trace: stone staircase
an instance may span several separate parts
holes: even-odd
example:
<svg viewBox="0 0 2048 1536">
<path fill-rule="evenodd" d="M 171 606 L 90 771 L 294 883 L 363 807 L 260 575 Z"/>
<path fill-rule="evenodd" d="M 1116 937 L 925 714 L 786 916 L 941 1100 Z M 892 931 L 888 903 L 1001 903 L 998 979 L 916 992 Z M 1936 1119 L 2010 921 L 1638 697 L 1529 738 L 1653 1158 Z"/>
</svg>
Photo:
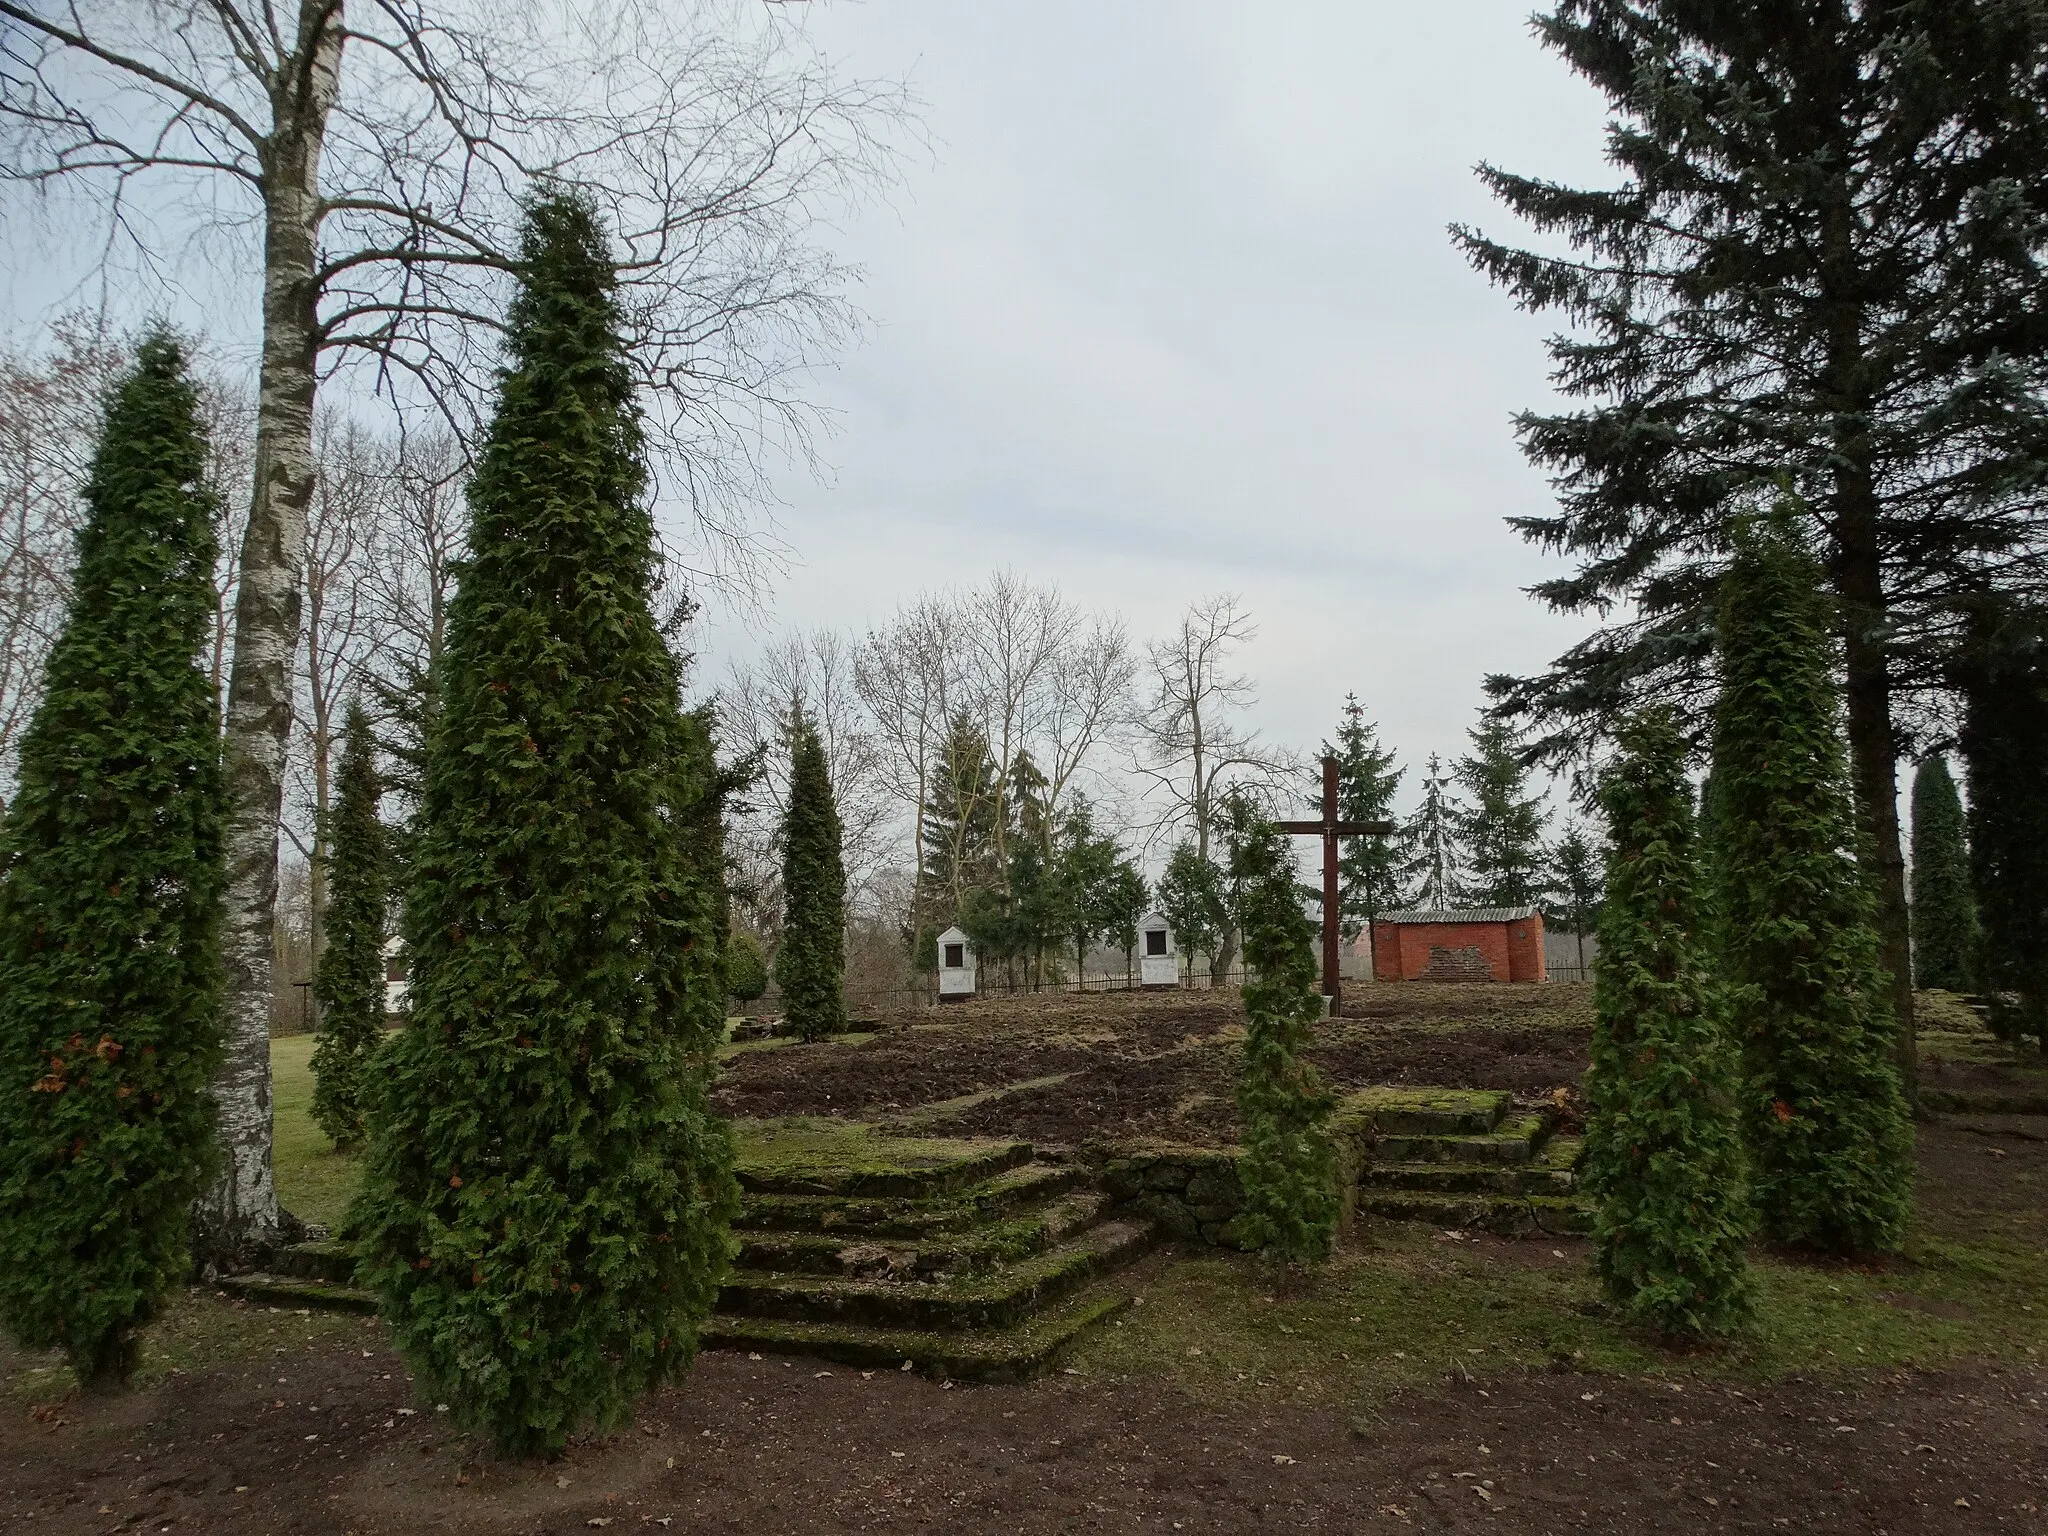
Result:
<svg viewBox="0 0 2048 1536">
<path fill-rule="evenodd" d="M 742 1128 L 738 1173 L 744 1195 L 733 1265 L 701 1337 L 705 1346 L 810 1354 L 851 1364 L 916 1368 L 935 1376 L 1008 1381 L 1042 1374 L 1080 1331 L 1122 1309 L 1130 1296 L 1101 1281 L 1151 1247 L 1156 1231 L 1150 1218 L 1117 1212 L 1083 1169 L 1038 1160 L 1027 1143 L 883 1138 L 872 1127 L 766 1122 Z M 351 1286 L 352 1260 L 343 1244 L 318 1240 L 283 1249 L 275 1273 L 233 1277 L 222 1288 L 272 1306 L 375 1311 L 375 1296 Z"/>
<path fill-rule="evenodd" d="M 1506 1091 L 1378 1088 L 1350 1097 L 1345 1108 L 1370 1119 L 1376 1137 L 1359 1176 L 1358 1209 L 1385 1219 L 1423 1221 L 1442 1228 L 1522 1235 L 1534 1233 L 1581 1234 L 1591 1229 L 1591 1208 L 1576 1189 L 1576 1168 L 1584 1146 L 1580 1138 L 1553 1134 L 1557 1116 L 1553 1110 L 1518 1111 Z"/>
</svg>

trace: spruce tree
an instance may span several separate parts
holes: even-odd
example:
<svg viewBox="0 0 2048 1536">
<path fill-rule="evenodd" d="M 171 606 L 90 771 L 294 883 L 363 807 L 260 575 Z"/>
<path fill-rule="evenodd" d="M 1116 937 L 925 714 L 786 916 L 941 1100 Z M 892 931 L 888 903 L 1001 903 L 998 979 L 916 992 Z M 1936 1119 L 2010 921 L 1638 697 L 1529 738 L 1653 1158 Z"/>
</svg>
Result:
<svg viewBox="0 0 2048 1536">
<path fill-rule="evenodd" d="M 1458 892 L 1463 900 L 1477 907 L 1519 907 L 1533 905 L 1544 892 L 1546 859 L 1541 835 L 1549 819 L 1540 795 L 1527 794 L 1527 770 L 1519 758 L 1520 741 L 1513 729 L 1498 719 L 1486 718 L 1467 734 L 1474 750 L 1455 765 L 1452 778 L 1466 798 L 1451 811 L 1451 824 L 1459 844 L 1463 873 Z"/>
<path fill-rule="evenodd" d="M 214 614 L 215 509 L 196 398 L 177 343 L 154 334 L 111 395 L 89 482 L 68 611 L 45 668 L 42 699 L 22 739 L 18 788 L 0 849 L 0 1055 L 11 1089 L 0 1096 L 0 1316 L 24 1347 L 63 1349 L 82 1382 L 97 1390 L 123 1385 L 136 1362 L 136 1332 L 187 1270 L 188 1214 L 212 1166 L 210 1079 L 220 1056 L 224 796 L 213 686 L 197 662 Z"/>
<path fill-rule="evenodd" d="M 714 874 L 703 867 L 700 826 L 713 785 L 678 701 L 680 667 L 654 622 L 655 547 L 637 410 L 619 332 L 614 271 L 595 212 L 573 196 L 547 196 L 527 212 L 497 411 L 470 487 L 470 550 L 451 609 L 404 911 L 411 1025 L 380 1052 L 371 1091 L 364 1190 L 350 1215 L 360 1263 L 424 1395 L 510 1455 L 559 1450 L 572 1430 L 618 1424 L 636 1395 L 686 1368 L 726 1265 L 736 1196 L 728 1132 L 707 1106 L 707 1071 L 723 1025 Z"/>
<path fill-rule="evenodd" d="M 1593 1261 L 1605 1288 L 1629 1319 L 1680 1338 L 1725 1332 L 1740 1323 L 1751 1302 L 1745 1246 L 1752 1217 L 1745 1194 L 1736 1051 L 1725 1031 L 1700 928 L 1704 892 L 1682 741 L 1668 713 L 1658 709 L 1634 718 L 1620 731 L 1617 757 L 1598 790 L 1610 837 L 1595 973 L 1595 1031 L 1586 1088 L 1589 1104 L 1582 1182 L 1597 1202 Z"/>
<path fill-rule="evenodd" d="M 1963 807 L 1945 757 L 1938 754 L 1923 760 L 1915 774 L 1912 796 L 1912 913 L 1916 983 L 1923 987 L 1967 993 L 1973 989 L 1979 939 L 1977 910 L 1972 889 Z"/>
<path fill-rule="evenodd" d="M 1329 1121 L 1334 1102 L 1314 1068 L 1302 1058 L 1322 1009 L 1313 923 L 1306 917 L 1288 842 L 1270 823 L 1234 807 L 1226 828 L 1230 884 L 1235 888 L 1248 974 L 1243 990 L 1247 1028 L 1237 1093 L 1245 1147 L 1238 1166 L 1246 1203 L 1236 1220 L 1240 1245 L 1289 1263 L 1317 1262 L 1330 1254 L 1340 1212 Z"/>
<path fill-rule="evenodd" d="M 328 839 L 329 895 L 325 924 L 326 942 L 317 963 L 315 990 L 320 1004 L 319 1035 L 313 1057 L 315 1121 L 338 1147 L 352 1146 L 362 1138 L 362 1084 L 370 1056 L 381 1039 L 384 1014 L 384 947 L 391 886 L 387 836 L 379 812 L 382 787 L 369 720 L 358 701 L 348 711 Z"/>
<path fill-rule="evenodd" d="M 1896 1249 L 1909 1213 L 1913 1146 L 1893 1048 L 1889 982 L 1879 960 L 1870 875 L 1851 853 L 1858 844 L 1831 669 L 1829 600 L 1787 508 L 1741 527 L 1721 595 L 1718 635 L 1723 683 L 1713 740 L 1722 883 L 1719 919 L 1744 1057 L 1746 1126 L 1764 1232 L 1778 1240 L 1838 1253 Z"/>
<path fill-rule="evenodd" d="M 1547 915 L 1565 926 L 1575 937 L 1580 967 L 1586 966 L 1585 934 L 1597 919 L 1604 889 L 1601 856 L 1578 823 L 1570 823 L 1551 850 L 1547 887 L 1554 899 L 1548 904 Z"/>
<path fill-rule="evenodd" d="M 1338 761 L 1338 817 L 1350 821 L 1382 821 L 1392 819 L 1392 803 L 1404 775 L 1392 750 L 1379 744 L 1376 726 L 1367 720 L 1355 694 L 1347 695 L 1335 744 L 1325 741 L 1322 754 Z M 1343 916 L 1341 931 L 1346 940 L 1368 931 L 1379 913 L 1400 906 L 1399 850 L 1391 838 L 1359 837 L 1341 840 L 1339 855 L 1340 902 Z M 1319 793 L 1310 800 L 1310 812 L 1320 817 L 1322 805 Z"/>
<path fill-rule="evenodd" d="M 1096 832 L 1092 807 L 1085 796 L 1076 792 L 1061 825 L 1058 849 L 1058 880 L 1064 894 L 1067 925 L 1066 939 L 1073 947 L 1076 981 L 1084 980 L 1086 952 L 1093 943 L 1122 932 L 1120 905 L 1128 893 L 1121 888 L 1121 851 L 1114 837 Z M 1132 914 L 1133 925 L 1143 912 Z"/>
<path fill-rule="evenodd" d="M 1993 998 L 1992 1026 L 2004 1034 L 2033 1037 L 2048 1053 L 2048 773 L 2048 618 L 2005 601 L 1981 603 L 1972 622 L 1973 642 L 1964 676 L 1966 709 L 1961 742 L 1970 788 L 1970 838 L 1974 886 L 1983 929 L 1982 982 Z"/>
<path fill-rule="evenodd" d="M 784 932 L 774 965 L 789 1027 L 802 1040 L 811 1041 L 844 1031 L 845 884 L 841 828 L 824 748 L 814 724 L 798 709 L 792 718 L 788 808 L 783 829 Z"/>
<path fill-rule="evenodd" d="M 1909 923 L 1897 811 L 1898 701 L 1919 691 L 1958 637 L 1958 598 L 1988 579 L 2035 579 L 2040 446 L 2048 417 L 2048 181 L 2038 170 L 2048 159 L 2048 28 L 2039 5 L 1980 0 L 1789 4 L 1781 0 L 1560 0 L 1535 19 L 1538 37 L 1608 101 L 1611 176 L 1593 188 L 1483 167 L 1485 185 L 1548 243 L 1520 250 L 1461 228 L 1453 233 L 1475 264 L 1529 309 L 1554 315 L 1553 377 L 1576 409 L 1521 417 L 1522 448 L 1560 489 L 1557 514 L 1513 520 L 1525 537 L 1576 568 L 1533 589 L 1539 600 L 1602 624 L 1538 676 L 1489 680 L 1494 696 L 1538 721 L 1544 753 L 1566 759 L 1631 699 L 1710 699 L 1713 594 L 1748 493 L 1766 493 L 1788 475 L 1803 498 L 1833 594 L 1855 794 L 1869 844 L 1903 1073 L 1914 1069 Z"/>
<path fill-rule="evenodd" d="M 1455 809 L 1450 792 L 1451 782 L 1436 754 L 1430 754 L 1425 767 L 1422 799 L 1413 817 L 1403 826 L 1401 834 L 1404 859 L 1400 871 L 1412 906 L 1425 909 L 1445 909 L 1455 906 L 1462 878 L 1454 822 Z"/>
</svg>

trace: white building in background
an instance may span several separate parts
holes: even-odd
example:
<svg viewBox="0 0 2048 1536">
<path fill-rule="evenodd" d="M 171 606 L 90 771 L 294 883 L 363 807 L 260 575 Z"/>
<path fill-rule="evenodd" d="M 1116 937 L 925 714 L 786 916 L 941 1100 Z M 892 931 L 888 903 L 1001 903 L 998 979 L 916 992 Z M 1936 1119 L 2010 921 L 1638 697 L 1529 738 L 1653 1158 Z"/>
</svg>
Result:
<svg viewBox="0 0 2048 1536">
<path fill-rule="evenodd" d="M 939 968 L 938 996 L 941 1003 L 963 1001 L 974 996 L 977 989 L 975 956 L 967 935 L 956 925 L 939 935 L 937 941 Z"/>
<path fill-rule="evenodd" d="M 1144 988 L 1175 987 L 1180 983 L 1180 964 L 1171 926 L 1162 914 L 1155 912 L 1142 919 L 1139 925 L 1140 969 L 1140 983 Z"/>
<path fill-rule="evenodd" d="M 401 939 L 394 934 L 386 940 L 383 951 L 384 959 L 385 989 L 384 1006 L 387 1015 L 396 1015 L 404 1008 L 408 990 L 408 966 Z"/>
</svg>

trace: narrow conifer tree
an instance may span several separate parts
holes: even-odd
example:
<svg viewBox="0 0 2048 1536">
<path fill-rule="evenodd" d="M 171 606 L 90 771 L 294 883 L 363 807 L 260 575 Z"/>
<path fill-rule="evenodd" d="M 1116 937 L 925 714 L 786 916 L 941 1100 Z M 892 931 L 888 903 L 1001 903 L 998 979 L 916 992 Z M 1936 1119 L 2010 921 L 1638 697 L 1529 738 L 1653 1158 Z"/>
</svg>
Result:
<svg viewBox="0 0 2048 1536">
<path fill-rule="evenodd" d="M 384 952 L 390 891 L 388 840 L 380 817 L 381 783 L 370 724 L 358 700 L 349 706 L 328 839 L 329 893 L 323 949 L 317 960 L 315 990 L 320 1004 L 319 1035 L 312 1062 L 315 1081 L 314 1120 L 337 1147 L 351 1147 L 362 1138 L 361 1088 L 369 1057 L 381 1039 L 384 1014 Z"/>
<path fill-rule="evenodd" d="M 1746 1197 L 1736 1055 L 1709 979 L 1710 957 L 1701 942 L 1702 876 L 1682 741 L 1668 714 L 1656 710 L 1630 720 L 1619 733 L 1619 755 L 1601 783 L 1598 800 L 1609 825 L 1609 845 L 1594 967 L 1596 1011 L 1583 1182 L 1598 1203 L 1594 1234 L 1594 1265 L 1606 1289 L 1628 1318 L 1671 1336 L 1692 1337 L 1725 1332 L 1740 1324 L 1751 1302 L 1745 1248 L 1751 1217 Z"/>
<path fill-rule="evenodd" d="M 841 826 L 823 745 L 814 724 L 799 710 L 793 714 L 788 808 L 783 829 L 785 932 L 774 964 L 790 1030 L 808 1042 L 844 1031 L 844 875 Z"/>
<path fill-rule="evenodd" d="M 1334 1152 L 1328 1130 L 1333 1101 L 1315 1069 L 1302 1058 L 1322 1009 L 1313 925 L 1304 913 L 1289 845 L 1269 822 L 1234 811 L 1227 832 L 1230 882 L 1236 887 L 1248 975 L 1243 994 L 1248 1026 L 1236 1095 L 1243 1124 L 1244 1152 L 1238 1163 L 1246 1204 L 1236 1219 L 1240 1245 L 1290 1263 L 1320 1261 L 1331 1252 L 1339 1215 Z"/>
<path fill-rule="evenodd" d="M 1979 940 L 1978 917 L 1972 887 L 1963 807 L 1945 757 L 1937 754 L 1923 761 L 1915 773 L 1912 796 L 1912 931 L 1917 985 L 1965 993 L 1973 989 Z"/>
<path fill-rule="evenodd" d="M 219 1059 L 224 800 L 213 686 L 196 662 L 214 616 L 215 499 L 205 484 L 206 444 L 179 346 L 159 334 L 142 343 L 135 366 L 113 393 L 90 481 L 69 610 L 46 667 L 43 698 L 22 741 L 19 784 L 0 858 L 0 1314 L 24 1346 L 61 1348 L 89 1388 L 122 1385 L 135 1365 L 136 1332 L 188 1267 L 188 1214 L 211 1165 L 210 1077 Z"/>
<path fill-rule="evenodd" d="M 1992 1026 L 2002 1034 L 2034 1038 L 2048 1054 L 2048 773 L 2048 614 L 2006 601 L 1986 601 L 1972 617 L 1970 655 L 1963 670 L 1966 707 L 1961 743 L 1970 789 L 1970 840 L 1974 888 L 1983 927 L 1982 984 L 1993 995 Z"/>
<path fill-rule="evenodd" d="M 619 1423 L 636 1395 L 686 1367 L 726 1266 L 735 1193 L 728 1131 L 708 1110 L 707 1073 L 722 1026 L 723 983 L 701 824 L 710 785 L 678 699 L 680 669 L 650 611 L 657 564 L 639 424 L 619 331 L 614 271 L 596 215 L 573 196 L 548 196 L 528 212 L 497 412 L 468 495 L 473 523 L 440 671 L 403 921 L 410 963 L 410 1026 L 382 1049 L 370 1095 L 365 1188 L 350 1216 L 361 1266 L 425 1395 L 509 1454 L 557 1451 L 574 1429 Z"/>
<path fill-rule="evenodd" d="M 1772 1238 L 1837 1253 L 1896 1249 L 1909 1213 L 1913 1147 L 1894 1049 L 1889 980 L 1880 963 L 1871 879 L 1851 851 L 1859 846 L 1831 669 L 1829 599 L 1786 507 L 1740 527 L 1721 593 L 1718 634 L 1722 687 L 1713 734 L 1721 890 L 1719 915 L 1745 1072 L 1744 1112 L 1762 1228 Z"/>
</svg>

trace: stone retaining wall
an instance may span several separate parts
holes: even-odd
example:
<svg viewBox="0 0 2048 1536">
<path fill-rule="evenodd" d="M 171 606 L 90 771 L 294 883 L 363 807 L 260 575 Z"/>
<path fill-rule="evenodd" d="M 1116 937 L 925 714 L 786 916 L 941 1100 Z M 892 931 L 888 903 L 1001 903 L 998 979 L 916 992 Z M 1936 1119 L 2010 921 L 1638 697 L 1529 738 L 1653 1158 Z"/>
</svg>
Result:
<svg viewBox="0 0 2048 1536">
<path fill-rule="evenodd" d="M 1150 1144 L 1103 1144 L 1085 1149 L 1104 1190 L 1120 1203 L 1151 1217 L 1176 1238 L 1239 1249 L 1237 1220 L 1246 1202 L 1238 1168 L 1243 1149 Z M 1340 1205 L 1340 1231 L 1349 1228 L 1355 1209 L 1359 1179 L 1376 1136 L 1369 1114 L 1345 1105 L 1332 1116 L 1331 1134 L 1336 1156 L 1336 1179 Z"/>
</svg>

